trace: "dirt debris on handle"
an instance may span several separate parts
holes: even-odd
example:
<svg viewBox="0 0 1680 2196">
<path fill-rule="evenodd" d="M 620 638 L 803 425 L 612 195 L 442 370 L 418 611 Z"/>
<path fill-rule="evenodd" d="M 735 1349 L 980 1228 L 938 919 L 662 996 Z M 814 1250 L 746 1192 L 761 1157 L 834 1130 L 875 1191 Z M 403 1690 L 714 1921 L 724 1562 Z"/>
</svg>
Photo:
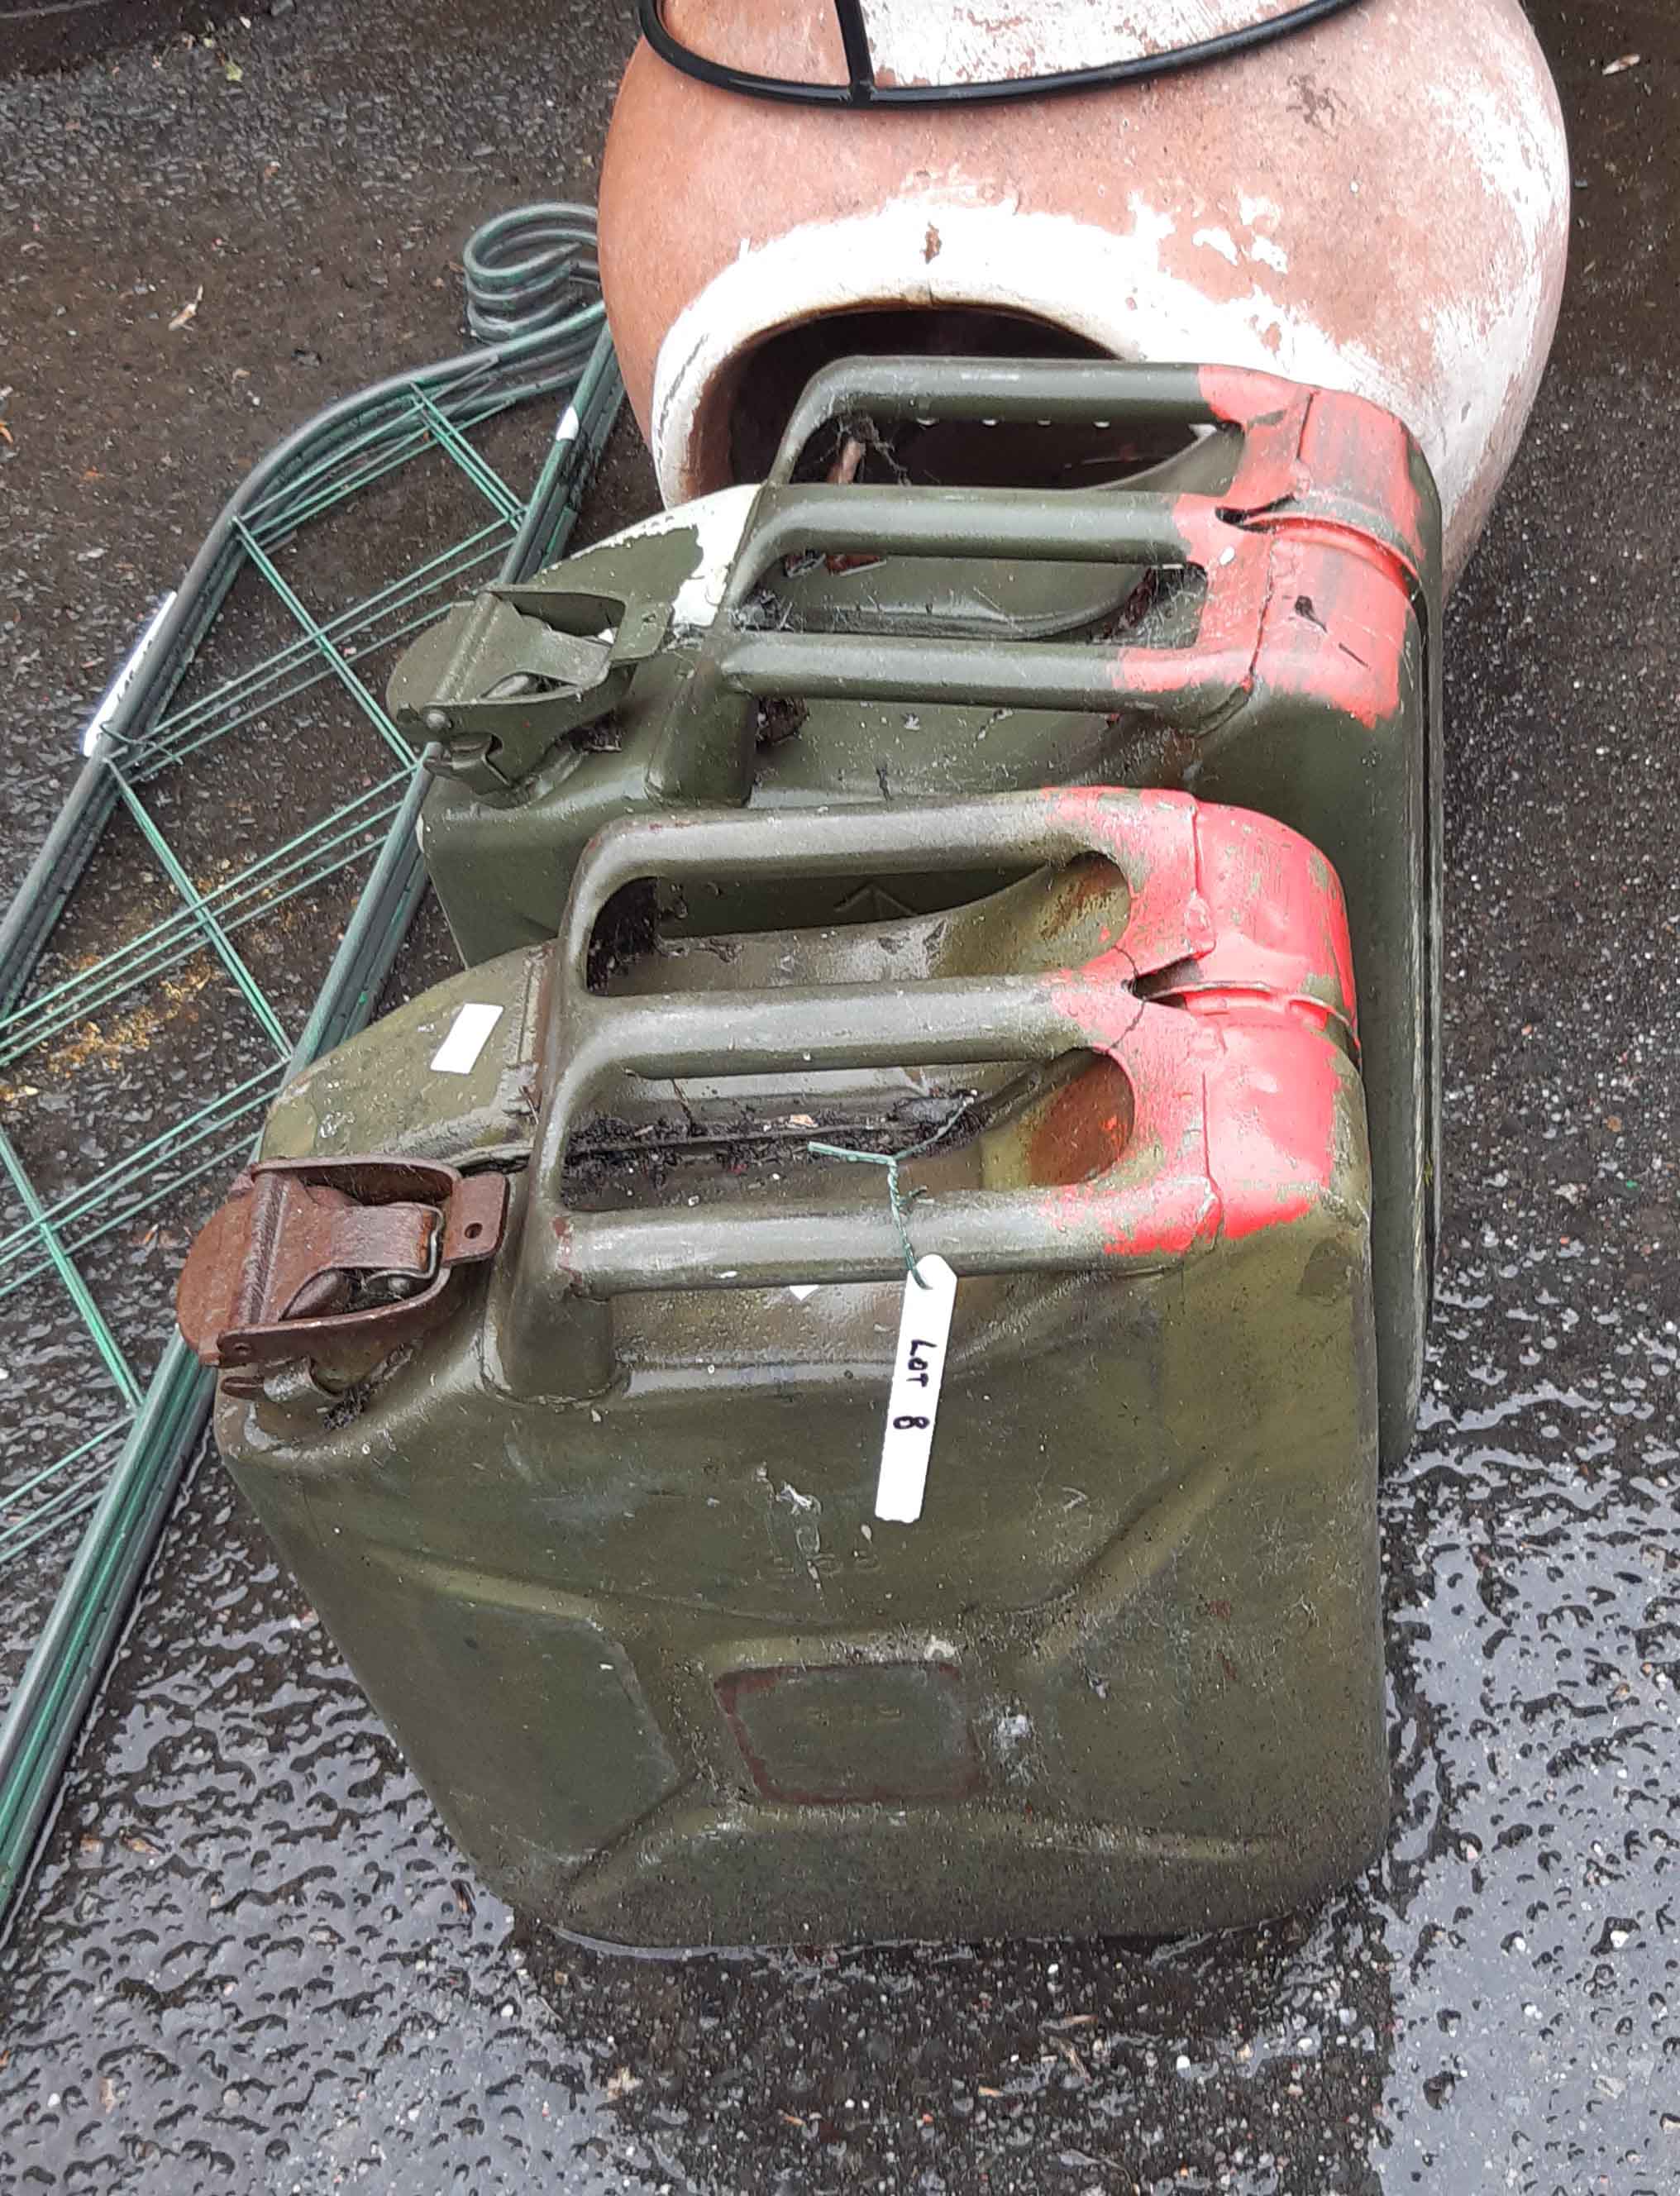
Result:
<svg viewBox="0 0 1680 2196">
<path fill-rule="evenodd" d="M 415 735 L 453 740 L 422 818 L 426 862 L 465 959 L 474 962 L 551 936 L 585 844 L 614 818 L 695 801 L 788 813 L 1091 781 L 1177 789 L 1275 816 L 1323 850 L 1345 883 L 1364 1011 L 1364 1066 L 1377 1184 L 1374 1250 L 1386 1459 L 1404 1456 L 1415 1420 L 1434 1249 L 1438 1172 L 1440 578 L 1439 506 L 1426 462 L 1400 424 L 1364 401 L 1227 369 L 905 358 L 846 360 L 818 374 L 800 398 L 765 485 L 727 491 L 603 543 L 493 604 L 463 607 L 397 666 L 392 711 Z M 768 904 L 746 902 L 740 877 L 697 885 L 690 912 L 714 928 L 740 916 L 789 926 L 931 909 L 984 879 L 878 873 L 865 865 L 776 878 Z M 1118 480 L 1080 491 L 1039 486 L 1048 447 L 1094 431 Z M 943 446 L 942 468 L 990 467 L 980 484 L 905 487 L 895 477 L 898 431 Z M 546 649 L 592 637 L 593 688 L 545 675 Z"/>
<path fill-rule="evenodd" d="M 298 1363 L 221 1382 L 217 1435 L 231 1470 L 485 1879 L 524 1911 L 640 1945 L 1182 1928 L 1246 1922 L 1317 1898 L 1367 1864 L 1386 1825 L 1369 1170 L 1348 938 L 1338 883 L 1321 854 L 1273 821 L 1170 793 L 1077 789 L 785 815 L 684 812 L 608 829 L 578 870 L 558 940 L 465 973 L 381 1023 L 290 1086 L 263 1150 L 350 1181 L 349 1160 L 514 1174 L 507 1236 L 490 1260 L 456 1268 L 441 1322 L 397 1347 L 298 1327 Z M 918 1262 L 944 1258 L 960 1279 L 922 1517 L 887 1523 L 875 1497 L 906 1259 L 879 1170 L 813 1153 L 819 1141 L 907 1160 L 901 1214 Z M 723 881 L 767 910 L 781 877 L 858 870 L 1013 878 L 937 912 L 840 926 L 671 935 L 657 908 Z"/>
</svg>

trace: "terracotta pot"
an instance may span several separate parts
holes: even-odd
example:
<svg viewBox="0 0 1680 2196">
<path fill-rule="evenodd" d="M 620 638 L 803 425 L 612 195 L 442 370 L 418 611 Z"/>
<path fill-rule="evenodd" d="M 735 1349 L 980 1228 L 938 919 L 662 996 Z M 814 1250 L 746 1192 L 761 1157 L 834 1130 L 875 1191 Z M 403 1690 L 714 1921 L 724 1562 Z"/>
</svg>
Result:
<svg viewBox="0 0 1680 2196">
<path fill-rule="evenodd" d="M 806 372 L 846 350 L 1089 349 L 1130 358 L 1257 366 L 1369 396 L 1407 421 L 1435 467 L 1446 516 L 1449 576 L 1465 563 L 1521 435 L 1554 332 L 1566 263 L 1570 183 L 1562 118 L 1544 61 L 1515 0 L 1368 0 L 1341 16 L 1239 58 L 1129 89 L 988 106 L 864 113 L 774 104 L 701 85 L 638 46 L 623 82 L 607 146 L 601 193 L 601 261 L 612 328 L 667 501 L 678 502 L 758 472 Z M 973 80 L 1093 65 L 1254 22 L 1264 0 L 1016 0 L 994 12 L 976 0 L 864 0 L 880 77 L 903 82 Z M 843 83 L 840 43 L 829 0 L 670 0 L 670 26 L 692 47 L 744 68 Z"/>
</svg>

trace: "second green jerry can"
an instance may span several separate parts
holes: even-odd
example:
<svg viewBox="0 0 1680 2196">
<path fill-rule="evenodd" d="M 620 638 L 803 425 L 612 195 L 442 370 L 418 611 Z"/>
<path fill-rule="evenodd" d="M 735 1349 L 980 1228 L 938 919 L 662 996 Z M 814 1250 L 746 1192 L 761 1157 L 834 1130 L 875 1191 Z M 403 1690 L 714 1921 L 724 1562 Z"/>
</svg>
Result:
<svg viewBox="0 0 1680 2196">
<path fill-rule="evenodd" d="M 1375 1259 L 1385 1456 L 1406 1453 L 1418 1397 L 1438 1199 L 1440 517 L 1429 468 L 1400 423 L 1362 400 L 1242 372 L 1077 361 L 860 359 L 827 369 L 805 390 L 769 481 L 673 511 L 563 563 L 523 587 L 492 589 L 416 643 L 393 677 L 390 702 L 408 737 L 438 750 L 420 830 L 428 868 L 469 964 L 551 935 L 584 846 L 609 820 L 690 803 L 790 812 L 1088 783 L 1178 789 L 1275 817 L 1323 850 L 1343 881 L 1363 1004 L 1365 1073 L 1376 1181 Z M 886 875 L 865 864 L 823 876 L 777 876 L 766 908 L 745 905 L 739 884 L 710 888 L 694 921 L 811 922 L 926 910 L 983 879 Z M 1095 488 L 1068 452 L 1143 457 L 1172 454 Z"/>
<path fill-rule="evenodd" d="M 1320 853 L 1272 820 L 1175 793 L 1079 789 L 780 813 L 680 811 L 608 828 L 579 864 L 556 939 L 488 961 L 405 1007 L 298 1078 L 277 1102 L 257 1163 L 195 1245 L 181 1286 L 182 1328 L 221 1374 L 216 1435 L 229 1466 L 463 1846 L 493 1887 L 523 1910 L 595 1936 L 644 1945 L 1189 1929 L 1246 1922 L 1317 1898 L 1367 1864 L 1387 1824 L 1369 1153 L 1349 942 L 1340 887 Z M 782 881 L 863 875 L 946 880 L 943 906 L 843 924 L 782 925 L 771 916 Z"/>
</svg>

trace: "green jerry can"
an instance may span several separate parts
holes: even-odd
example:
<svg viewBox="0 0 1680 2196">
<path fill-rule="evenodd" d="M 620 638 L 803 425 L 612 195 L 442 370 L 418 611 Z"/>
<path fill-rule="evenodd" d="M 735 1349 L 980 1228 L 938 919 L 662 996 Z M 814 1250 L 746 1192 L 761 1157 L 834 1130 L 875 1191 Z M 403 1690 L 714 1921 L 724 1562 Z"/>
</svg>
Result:
<svg viewBox="0 0 1680 2196">
<path fill-rule="evenodd" d="M 1368 1151 L 1349 945 L 1340 887 L 1321 854 L 1275 821 L 1175 793 L 1082 789 L 776 813 L 680 811 L 609 826 L 579 864 L 558 935 L 442 984 L 296 1079 L 276 1104 L 257 1162 L 193 1245 L 179 1292 L 183 1332 L 221 1373 L 216 1428 L 228 1464 L 453 1831 L 490 1885 L 522 1910 L 588 1935 L 646 1947 L 1071 1931 L 1158 1933 L 1246 1923 L 1317 1898 L 1368 1864 L 1387 1824 Z M 784 880 L 861 875 L 1007 879 L 894 919 L 708 932 L 695 916 L 710 893 L 771 910 Z"/>
<path fill-rule="evenodd" d="M 1345 887 L 1364 1010 L 1365 1079 L 1377 1185 L 1374 1247 L 1384 1457 L 1403 1458 L 1415 1426 L 1438 1216 L 1440 512 L 1425 460 L 1400 422 L 1363 400 L 1239 371 L 1063 361 L 857 359 L 826 369 L 801 397 L 769 480 L 667 513 L 514 588 L 493 588 L 413 644 L 390 682 L 392 711 L 439 771 L 421 820 L 427 866 L 469 964 L 553 934 L 582 847 L 610 819 L 686 803 L 794 810 L 1091 783 L 1182 789 L 1282 820 L 1326 853 Z M 784 925 L 928 909 L 980 881 L 863 872 L 776 880 L 770 915 Z M 1038 485 L 871 484 L 869 463 L 904 470 L 904 456 L 928 471 L 990 471 Z M 1143 453 L 1176 444 L 1159 463 L 1094 488 L 1042 485 L 1086 477 L 1077 454 Z M 762 920 L 733 887 L 704 914 Z M 800 481 L 838 445 L 837 480 Z"/>
</svg>

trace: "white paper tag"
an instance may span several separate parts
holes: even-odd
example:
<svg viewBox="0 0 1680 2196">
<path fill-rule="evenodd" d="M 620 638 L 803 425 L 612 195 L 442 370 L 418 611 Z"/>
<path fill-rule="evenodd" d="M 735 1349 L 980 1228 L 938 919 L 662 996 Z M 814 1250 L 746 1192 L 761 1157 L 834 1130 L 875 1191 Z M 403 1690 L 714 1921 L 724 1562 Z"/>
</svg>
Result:
<svg viewBox="0 0 1680 2196">
<path fill-rule="evenodd" d="M 433 1072 L 465 1076 L 475 1068 L 489 1036 L 504 1013 L 502 1006 L 486 1003 L 467 1003 L 458 1009 L 447 1034 L 430 1063 Z"/>
<path fill-rule="evenodd" d="M 945 1260 L 932 1255 L 920 1261 L 916 1269 L 926 1286 L 920 1286 L 915 1275 L 906 1276 L 879 1476 L 875 1514 L 882 1520 L 915 1523 L 921 1514 L 958 1279 Z"/>
</svg>

